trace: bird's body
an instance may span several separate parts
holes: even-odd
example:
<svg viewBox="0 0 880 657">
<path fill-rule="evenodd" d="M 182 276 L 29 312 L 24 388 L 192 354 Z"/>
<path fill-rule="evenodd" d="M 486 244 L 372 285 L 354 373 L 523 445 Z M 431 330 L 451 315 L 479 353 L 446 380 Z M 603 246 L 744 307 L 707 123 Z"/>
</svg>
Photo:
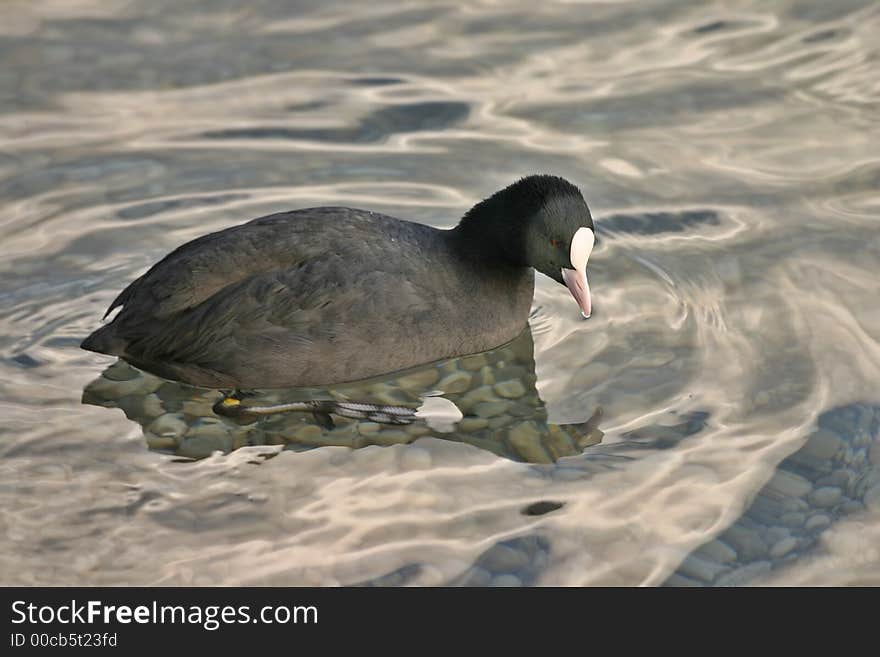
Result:
<svg viewBox="0 0 880 657">
<path fill-rule="evenodd" d="M 494 236 L 482 228 L 506 219 L 499 212 L 467 218 L 453 230 L 443 230 L 363 210 L 338 207 L 321 207 L 274 214 L 193 240 L 172 252 L 122 291 L 107 312 L 121 306 L 117 317 L 84 340 L 83 348 L 120 357 L 141 368 L 170 379 L 206 387 L 269 388 L 329 385 L 366 378 L 430 362 L 490 349 L 516 337 L 526 325 L 534 288 L 534 270 L 519 257 L 522 245 L 507 234 Z M 546 197 L 536 207 L 546 208 Z"/>
</svg>

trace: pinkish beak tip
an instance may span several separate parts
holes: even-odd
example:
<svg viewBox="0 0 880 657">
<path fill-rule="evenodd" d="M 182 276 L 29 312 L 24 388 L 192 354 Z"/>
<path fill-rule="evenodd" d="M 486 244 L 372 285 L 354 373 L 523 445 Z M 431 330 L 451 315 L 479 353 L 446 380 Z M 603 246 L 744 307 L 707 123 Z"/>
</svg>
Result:
<svg viewBox="0 0 880 657">
<path fill-rule="evenodd" d="M 570 292 L 580 307 L 582 316 L 587 319 L 592 315 L 591 295 L 585 271 L 580 271 L 564 268 L 561 270 L 563 279 Z"/>
</svg>

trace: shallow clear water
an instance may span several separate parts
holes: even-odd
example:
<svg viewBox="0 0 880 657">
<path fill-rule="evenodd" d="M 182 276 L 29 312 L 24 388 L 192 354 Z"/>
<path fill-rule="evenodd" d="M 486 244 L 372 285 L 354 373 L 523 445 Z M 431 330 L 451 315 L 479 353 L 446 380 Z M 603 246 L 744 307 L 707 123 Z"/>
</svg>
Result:
<svg viewBox="0 0 880 657">
<path fill-rule="evenodd" d="M 62 1 L 13 3 L 0 26 L 0 278 L 0 409 L 0 584 L 880 584 L 880 235 L 880 9 L 875 2 L 633 2 L 364 4 L 314 2 L 291 9 L 281 2 Z M 564 287 L 539 280 L 530 328 L 535 350 L 489 353 L 486 362 L 432 365 L 404 383 L 382 381 L 379 392 L 414 405 L 443 380 L 462 396 L 479 389 L 463 423 L 438 429 L 421 420 L 403 427 L 340 421 L 331 432 L 303 413 L 244 426 L 215 418 L 210 409 L 220 394 L 164 383 L 77 348 L 119 290 L 165 253 L 190 238 L 270 212 L 314 205 L 352 205 L 448 228 L 473 203 L 524 174 L 554 172 L 580 184 L 596 218 L 599 240 L 589 267 L 595 314 L 583 322 Z M 570 439 L 565 449 L 546 444 L 561 431 Z"/>
</svg>

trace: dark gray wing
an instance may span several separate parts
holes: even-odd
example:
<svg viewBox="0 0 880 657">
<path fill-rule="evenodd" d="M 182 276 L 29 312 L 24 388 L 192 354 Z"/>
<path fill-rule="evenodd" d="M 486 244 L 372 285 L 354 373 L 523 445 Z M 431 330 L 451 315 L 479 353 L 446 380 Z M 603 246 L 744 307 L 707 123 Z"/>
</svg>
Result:
<svg viewBox="0 0 880 657">
<path fill-rule="evenodd" d="M 137 326 L 123 336 L 127 339 L 126 354 L 139 362 L 157 361 L 219 372 L 240 381 L 257 380 L 262 387 L 317 384 L 323 381 L 365 377 L 404 365 L 421 356 L 414 354 L 413 336 L 428 336 L 436 331 L 431 290 L 420 288 L 397 271 L 398 263 L 367 271 L 353 265 L 344 254 L 330 253 L 292 268 L 257 274 L 222 289 L 193 308 Z M 424 342 L 436 349 L 436 342 Z"/>
<path fill-rule="evenodd" d="M 309 221 L 303 222 L 302 211 L 272 215 L 192 240 L 170 253 L 120 293 L 108 309 L 105 317 L 117 307 L 129 305 L 150 313 L 155 318 L 164 318 L 182 310 L 196 306 L 231 284 L 259 273 L 283 267 L 295 266 L 298 262 L 320 253 L 321 245 L 314 239 L 308 239 Z"/>
</svg>

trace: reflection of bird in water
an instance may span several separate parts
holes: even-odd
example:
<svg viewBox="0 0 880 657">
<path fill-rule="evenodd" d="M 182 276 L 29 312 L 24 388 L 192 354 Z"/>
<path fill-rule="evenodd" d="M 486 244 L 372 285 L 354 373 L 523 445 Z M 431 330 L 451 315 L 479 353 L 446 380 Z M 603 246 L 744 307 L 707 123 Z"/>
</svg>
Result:
<svg viewBox="0 0 880 657">
<path fill-rule="evenodd" d="M 582 452 L 584 448 L 602 441 L 602 434 L 597 425 L 602 414 L 597 410 L 587 422 L 568 425 L 548 424 L 546 410 L 535 388 L 536 379 L 531 332 L 527 329 L 512 342 L 488 352 L 447 360 L 386 377 L 332 387 L 251 391 L 218 397 L 218 391 L 166 381 L 118 361 L 84 389 L 84 403 L 122 408 L 128 417 L 142 425 L 149 447 L 193 458 L 205 457 L 216 450 L 227 452 L 246 445 L 279 444 L 295 449 L 326 445 L 355 447 L 409 443 L 424 435 L 467 443 L 511 459 L 545 463 Z"/>
</svg>

